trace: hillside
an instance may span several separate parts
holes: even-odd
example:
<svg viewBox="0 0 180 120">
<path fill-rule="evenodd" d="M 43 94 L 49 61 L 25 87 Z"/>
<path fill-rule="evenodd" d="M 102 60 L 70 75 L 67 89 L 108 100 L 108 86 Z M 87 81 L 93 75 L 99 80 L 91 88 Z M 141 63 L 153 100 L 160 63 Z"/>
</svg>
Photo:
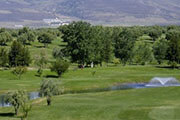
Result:
<svg viewBox="0 0 180 120">
<path fill-rule="evenodd" d="M 27 25 L 35 25 L 42 26 L 43 24 L 42 20 L 49 18 L 55 18 L 57 17 L 61 19 L 80 20 L 86 20 L 90 22 L 95 24 L 118 25 L 142 25 L 165 24 L 179 24 L 180 18 L 180 4 L 179 0 L 121 0 L 65 0 L 45 0 L 47 1 L 41 0 L 0 0 L 0 25 L 24 24 Z"/>
</svg>

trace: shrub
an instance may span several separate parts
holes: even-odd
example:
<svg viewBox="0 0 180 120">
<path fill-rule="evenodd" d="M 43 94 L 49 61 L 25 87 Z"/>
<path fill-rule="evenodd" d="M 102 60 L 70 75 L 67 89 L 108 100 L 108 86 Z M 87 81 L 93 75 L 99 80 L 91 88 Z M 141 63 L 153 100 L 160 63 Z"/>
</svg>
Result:
<svg viewBox="0 0 180 120">
<path fill-rule="evenodd" d="M 23 74 L 27 72 L 27 68 L 25 67 L 20 66 L 18 67 L 17 67 L 11 72 L 18 77 L 19 80 Z"/>
<path fill-rule="evenodd" d="M 6 101 L 5 99 L 6 103 L 10 103 L 14 108 L 16 116 L 17 115 L 18 115 L 19 108 L 24 104 L 25 104 L 25 103 L 28 99 L 27 93 L 25 91 L 19 90 L 20 91 L 9 92 L 6 97 Z"/>
<path fill-rule="evenodd" d="M 46 97 L 47 99 L 47 103 L 48 107 L 50 104 L 51 106 L 52 96 L 57 95 L 61 94 L 60 93 L 60 90 L 59 90 L 57 82 L 56 82 L 52 80 L 43 80 L 43 81 L 40 87 L 40 94 L 42 97 Z"/>
<path fill-rule="evenodd" d="M 63 73 L 67 71 L 69 67 L 69 63 L 63 60 L 55 60 L 57 61 L 53 62 L 50 69 L 52 70 L 50 71 L 56 72 L 58 75 L 59 78 Z"/>
</svg>

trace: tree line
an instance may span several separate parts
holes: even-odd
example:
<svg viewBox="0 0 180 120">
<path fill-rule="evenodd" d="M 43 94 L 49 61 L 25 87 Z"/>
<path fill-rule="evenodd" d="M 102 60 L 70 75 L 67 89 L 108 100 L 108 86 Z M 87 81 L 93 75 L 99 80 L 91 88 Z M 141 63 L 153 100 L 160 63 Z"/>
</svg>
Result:
<svg viewBox="0 0 180 120">
<path fill-rule="evenodd" d="M 18 30 L 14 29 L 8 29 L 0 28 L 0 67 L 8 66 L 12 67 L 21 66 L 28 66 L 36 59 L 32 59 L 29 50 L 27 46 L 32 44 L 32 42 L 37 41 L 43 44 L 46 49 L 50 43 L 58 37 L 62 39 L 66 44 L 63 48 L 58 48 L 54 49 L 52 54 L 57 61 L 61 61 L 67 60 L 73 63 L 77 63 L 81 66 L 91 66 L 102 65 L 102 63 L 120 63 L 124 65 L 129 64 L 145 65 L 146 64 L 161 64 L 165 63 L 169 64 L 174 67 L 180 63 L 180 26 L 143 26 L 123 27 L 117 26 L 113 27 L 99 26 L 94 26 L 87 22 L 80 21 L 76 22 L 72 22 L 70 25 L 61 26 L 57 28 L 51 28 L 31 29 L 27 27 Z M 39 73 L 41 73 L 44 65 L 39 65 Z M 10 45 L 11 46 L 8 51 L 5 47 Z M 45 60 L 44 64 L 47 62 Z M 42 55 L 38 55 L 42 57 Z"/>
<path fill-rule="evenodd" d="M 69 25 L 58 27 L 59 31 L 63 34 L 62 38 L 67 45 L 62 51 L 64 55 L 70 57 L 71 61 L 88 66 L 93 63 L 94 65 L 98 65 L 98 64 L 102 65 L 102 62 L 107 62 L 105 63 L 113 62 L 118 59 L 120 63 L 124 65 L 129 64 L 137 64 L 141 65 L 150 64 L 161 64 L 165 62 L 169 64 L 174 67 L 180 62 L 180 26 L 146 26 L 142 27 L 138 26 L 130 27 L 112 27 L 94 26 L 86 22 L 79 21 L 81 22 L 74 22 Z"/>
</svg>

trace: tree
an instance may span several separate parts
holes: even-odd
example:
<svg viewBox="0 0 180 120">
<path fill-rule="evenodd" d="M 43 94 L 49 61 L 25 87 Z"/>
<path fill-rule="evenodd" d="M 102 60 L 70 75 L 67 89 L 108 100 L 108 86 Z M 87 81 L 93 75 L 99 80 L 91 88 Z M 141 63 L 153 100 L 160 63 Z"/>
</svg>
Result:
<svg viewBox="0 0 180 120">
<path fill-rule="evenodd" d="M 133 60 L 134 62 L 139 64 L 144 65 L 148 62 L 151 62 L 153 59 L 153 54 L 152 45 L 149 43 L 148 43 L 141 41 L 136 41 L 136 42 L 133 49 Z"/>
<path fill-rule="evenodd" d="M 27 33 L 27 38 L 29 43 L 32 42 L 34 42 L 36 38 L 36 34 L 35 36 L 34 32 L 30 31 Z"/>
<path fill-rule="evenodd" d="M 21 35 L 29 32 L 30 31 L 29 27 L 23 27 L 21 30 L 20 28 L 18 34 Z"/>
<path fill-rule="evenodd" d="M 0 35 L 0 45 L 6 45 L 6 43 L 12 41 L 13 39 L 11 35 L 7 32 L 1 32 Z"/>
<path fill-rule="evenodd" d="M 30 44 L 30 42 L 34 42 L 36 38 L 36 37 L 33 31 L 27 27 L 23 27 L 25 28 L 20 29 L 18 35 L 19 33 L 18 41 L 24 44 L 25 46 L 27 43 Z"/>
<path fill-rule="evenodd" d="M 40 55 L 37 55 L 35 58 L 35 63 L 38 67 L 38 71 L 37 72 L 40 77 L 41 77 L 41 76 L 43 73 L 43 69 L 46 65 L 48 62 L 48 58 L 46 54 L 45 50 L 41 50 Z"/>
<path fill-rule="evenodd" d="M 40 94 L 42 97 L 46 97 L 47 101 L 47 104 L 48 106 L 51 105 L 52 100 L 52 96 L 57 95 L 61 94 L 60 93 L 60 90 L 59 90 L 57 82 L 56 82 L 52 80 L 43 80 L 41 85 L 40 88 Z"/>
<path fill-rule="evenodd" d="M 23 114 L 21 118 L 23 119 L 21 120 L 27 120 L 28 115 L 32 108 L 32 105 L 25 102 L 22 104 L 22 110 Z"/>
<path fill-rule="evenodd" d="M 28 37 L 27 34 L 20 34 L 22 35 L 18 36 L 17 41 L 23 43 L 21 44 L 26 45 L 28 41 Z"/>
<path fill-rule="evenodd" d="M 169 48 L 168 46 L 167 59 L 168 59 L 170 64 L 173 65 L 174 68 L 175 66 L 174 67 L 175 63 L 180 63 L 180 32 L 176 31 L 169 31 L 166 36 L 167 41 L 168 39 L 168 44 Z"/>
<path fill-rule="evenodd" d="M 8 57 L 8 53 L 6 49 L 4 48 L 0 48 L 0 67 L 6 67 L 8 64 L 8 59 L 9 61 Z"/>
<path fill-rule="evenodd" d="M 64 55 L 61 48 L 54 48 L 52 54 L 55 59 L 63 59 Z"/>
<path fill-rule="evenodd" d="M 101 54 L 101 58 L 102 56 L 103 61 L 107 63 L 111 61 L 114 55 L 113 54 L 113 50 L 114 50 L 113 46 L 112 33 L 108 28 L 105 28 L 103 31 L 103 36 L 102 34 L 103 38 L 101 42 L 102 42 L 101 46 L 102 44 Z M 99 47 L 98 45 L 97 47 Z"/>
<path fill-rule="evenodd" d="M 31 62 L 30 52 L 29 52 L 28 48 L 24 47 L 23 46 L 20 42 L 14 41 L 11 46 L 9 53 L 9 64 L 11 67 L 22 66 L 29 66 L 29 65 Z"/>
<path fill-rule="evenodd" d="M 115 57 L 120 59 L 124 66 L 129 60 L 130 62 L 132 55 L 132 48 L 134 47 L 134 43 L 137 38 L 137 37 L 134 33 L 134 32 L 128 29 L 126 29 L 122 31 L 119 35 L 119 37 L 116 37 L 115 41 L 114 39 L 115 43 Z"/>
<path fill-rule="evenodd" d="M 56 61 L 52 63 L 50 70 L 51 68 L 51 71 L 56 72 L 58 75 L 59 78 L 63 73 L 67 71 L 69 67 L 69 63 L 63 60 L 58 60 L 60 59 L 56 60 Z"/>
<path fill-rule="evenodd" d="M 52 35 L 49 33 L 45 33 L 41 34 L 38 38 L 38 40 L 39 42 L 44 44 L 44 47 L 48 47 L 48 43 L 49 44 L 54 40 L 53 35 Z"/>
<path fill-rule="evenodd" d="M 21 76 L 27 72 L 27 68 L 25 67 L 19 66 L 15 68 L 15 69 L 11 72 L 19 78 L 17 79 L 21 79 Z"/>
<path fill-rule="evenodd" d="M 161 37 L 163 32 L 162 27 L 158 26 L 154 26 L 147 31 L 148 34 L 154 41 L 160 37 Z"/>
<path fill-rule="evenodd" d="M 16 116 L 17 115 L 18 115 L 19 108 L 28 100 L 28 97 L 25 91 L 19 90 L 20 91 L 9 92 L 6 97 L 6 102 L 11 104 L 14 108 Z"/>
<path fill-rule="evenodd" d="M 160 65 L 163 61 L 163 60 L 167 59 L 166 58 L 168 46 L 168 41 L 164 38 L 162 38 L 156 41 L 155 42 L 153 46 L 153 50 L 155 59 L 157 60 Z"/>
<path fill-rule="evenodd" d="M 89 62 L 89 57 L 91 56 L 92 50 L 92 33 L 91 24 L 90 24 L 86 22 L 78 21 L 80 22 L 74 22 L 67 26 L 60 29 L 63 34 L 63 36 L 62 37 L 65 42 L 67 42 L 67 45 L 64 51 L 65 51 L 67 55 L 71 57 L 71 61 L 74 62 L 76 62 L 80 64 L 84 65 Z"/>
</svg>

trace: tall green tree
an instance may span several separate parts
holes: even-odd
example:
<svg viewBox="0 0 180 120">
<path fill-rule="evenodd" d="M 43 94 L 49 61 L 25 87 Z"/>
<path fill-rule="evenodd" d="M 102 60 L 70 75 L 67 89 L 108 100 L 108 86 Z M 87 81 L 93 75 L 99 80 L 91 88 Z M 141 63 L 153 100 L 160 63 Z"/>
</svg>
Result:
<svg viewBox="0 0 180 120">
<path fill-rule="evenodd" d="M 91 25 L 89 23 L 80 21 L 78 22 L 74 22 L 67 26 L 62 30 L 63 29 L 60 29 L 63 34 L 63 36 L 62 37 L 65 42 L 67 42 L 67 45 L 64 51 L 71 57 L 72 62 L 77 62 L 77 63 L 85 65 L 85 63 L 89 62 L 89 55 L 91 54 L 91 50 L 92 45 L 90 45 L 91 43 Z"/>
<path fill-rule="evenodd" d="M 166 36 L 167 41 L 168 39 L 168 44 L 169 48 L 168 46 L 167 59 L 168 59 L 170 64 L 179 63 L 180 63 L 180 32 L 178 31 L 169 31 Z"/>
<path fill-rule="evenodd" d="M 6 45 L 8 43 L 6 42 L 11 42 L 13 39 L 11 35 L 12 34 L 10 34 L 7 32 L 1 32 L 0 35 L 0 45 Z"/>
<path fill-rule="evenodd" d="M 115 43 L 115 56 L 120 59 L 124 66 L 128 61 L 130 61 L 132 57 L 132 49 L 134 46 L 135 41 L 137 38 L 133 31 L 132 31 L 129 29 L 124 29 L 119 35 L 119 37 L 116 37 L 115 41 L 114 39 Z"/>
<path fill-rule="evenodd" d="M 159 39 L 156 41 L 155 42 L 153 45 L 153 51 L 155 59 L 157 60 L 160 65 L 166 58 L 168 47 L 168 41 L 164 38 L 160 38 L 162 39 Z"/>
<path fill-rule="evenodd" d="M 52 56 L 56 59 L 63 59 L 64 55 L 63 50 L 62 52 L 62 48 L 54 48 L 52 54 Z"/>
<path fill-rule="evenodd" d="M 9 59 L 8 58 L 8 51 L 4 48 L 0 48 L 0 67 L 6 67 L 8 64 Z"/>
<path fill-rule="evenodd" d="M 113 57 L 113 49 L 114 51 L 113 45 L 112 32 L 109 28 L 105 28 L 104 27 L 102 36 L 102 40 L 101 43 L 102 41 L 101 47 L 102 45 L 101 53 L 101 57 L 102 57 L 104 62 L 108 63 L 111 62 L 111 61 Z M 101 46 L 96 46 L 99 47 Z"/>
<path fill-rule="evenodd" d="M 40 55 L 35 56 L 35 63 L 38 68 L 37 74 L 38 74 L 40 78 L 43 73 L 43 70 L 47 64 L 48 62 L 48 58 L 45 50 L 43 48 L 40 53 Z"/>
<path fill-rule="evenodd" d="M 153 59 L 154 58 L 153 53 L 152 45 L 149 43 L 148 43 L 141 41 L 136 41 L 133 49 L 133 61 L 137 64 L 145 65 L 147 63 L 151 62 Z"/>
<path fill-rule="evenodd" d="M 24 47 L 23 46 L 20 42 L 14 41 L 11 46 L 9 53 L 9 64 L 11 67 L 22 66 L 29 66 L 29 65 L 31 62 L 30 52 L 29 52 L 28 48 Z"/>
<path fill-rule="evenodd" d="M 18 35 L 19 35 L 17 39 L 18 39 L 18 41 L 24 44 L 24 45 L 29 44 L 32 42 L 34 42 L 36 38 L 36 36 L 33 31 L 34 30 L 27 28 L 29 27 L 25 27 L 21 29 L 20 29 L 18 33 Z"/>
<path fill-rule="evenodd" d="M 38 40 L 39 42 L 44 44 L 44 47 L 48 47 L 48 43 L 49 45 L 54 39 L 52 34 L 48 33 L 42 33 L 39 37 L 38 35 Z"/>
<path fill-rule="evenodd" d="M 24 45 L 26 45 L 28 42 L 28 38 L 27 34 L 22 34 L 18 36 L 17 41 L 20 42 Z"/>
<path fill-rule="evenodd" d="M 163 32 L 163 31 L 162 27 L 158 26 L 154 26 L 149 28 L 148 29 L 146 32 L 153 40 L 154 41 L 162 36 Z"/>
</svg>

